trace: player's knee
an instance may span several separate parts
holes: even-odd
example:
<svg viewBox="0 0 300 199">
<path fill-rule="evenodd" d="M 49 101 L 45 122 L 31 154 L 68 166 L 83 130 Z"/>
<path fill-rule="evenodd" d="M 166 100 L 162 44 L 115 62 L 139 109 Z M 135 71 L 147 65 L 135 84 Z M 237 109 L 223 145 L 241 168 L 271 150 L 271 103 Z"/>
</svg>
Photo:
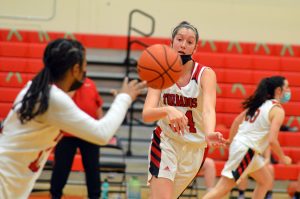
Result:
<svg viewBox="0 0 300 199">
<path fill-rule="evenodd" d="M 272 187 L 273 180 L 271 176 L 272 175 L 267 175 L 264 180 L 258 181 L 255 182 L 261 187 L 265 187 L 267 189 L 273 188 Z"/>
<path fill-rule="evenodd" d="M 205 165 L 208 167 L 214 167 L 215 165 L 214 160 L 209 158 L 208 157 L 205 161 Z"/>
</svg>

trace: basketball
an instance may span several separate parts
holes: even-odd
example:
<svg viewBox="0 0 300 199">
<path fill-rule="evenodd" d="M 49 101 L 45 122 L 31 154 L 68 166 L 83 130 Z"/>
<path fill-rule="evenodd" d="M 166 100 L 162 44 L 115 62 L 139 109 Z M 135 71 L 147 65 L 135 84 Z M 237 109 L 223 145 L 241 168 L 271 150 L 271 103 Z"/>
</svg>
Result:
<svg viewBox="0 0 300 199">
<path fill-rule="evenodd" d="M 149 47 L 144 50 L 139 58 L 137 65 L 137 69 L 139 76 L 141 80 L 147 81 L 147 85 L 152 88 L 159 89 L 164 89 L 169 87 L 176 83 L 180 76 L 182 71 L 182 64 L 181 59 L 179 55 L 175 50 L 168 46 L 159 44 L 156 44 Z"/>
</svg>

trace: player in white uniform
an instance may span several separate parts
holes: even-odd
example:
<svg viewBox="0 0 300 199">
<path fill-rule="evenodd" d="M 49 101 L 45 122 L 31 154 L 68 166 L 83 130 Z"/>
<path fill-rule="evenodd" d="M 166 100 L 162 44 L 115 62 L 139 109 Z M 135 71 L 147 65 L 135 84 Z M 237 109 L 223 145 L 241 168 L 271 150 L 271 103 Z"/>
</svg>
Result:
<svg viewBox="0 0 300 199">
<path fill-rule="evenodd" d="M 167 198 L 177 198 L 185 189 L 194 178 L 198 172 L 205 158 L 205 149 L 207 146 L 207 141 L 217 144 L 224 142 L 222 135 L 218 132 L 214 132 L 216 118 L 215 114 L 216 92 L 216 77 L 214 71 L 197 63 L 192 60 L 191 56 L 196 50 L 198 39 L 198 33 L 196 28 L 186 22 L 182 22 L 174 30 L 172 34 L 172 46 L 181 56 L 184 72 L 175 85 L 163 90 L 149 88 L 144 107 L 143 114 L 144 121 L 149 122 L 158 121 L 158 125 L 154 131 L 149 153 L 149 168 L 148 181 L 150 185 L 150 198 L 154 199 Z"/>
<path fill-rule="evenodd" d="M 36 180 L 40 174 L 45 163 L 52 149 L 57 143 L 60 137 L 60 130 L 71 132 L 76 136 L 96 144 L 102 145 L 107 143 L 116 131 L 122 122 L 131 103 L 145 86 L 145 82 L 139 83 L 135 80 L 128 83 L 128 79 L 125 79 L 121 92 L 116 98 L 106 116 L 99 120 L 95 120 L 87 114 L 80 110 L 66 92 L 79 88 L 82 84 L 85 77 L 86 65 L 85 52 L 82 46 L 79 42 L 63 39 L 58 39 L 49 43 L 45 49 L 44 58 L 44 62 L 45 66 L 40 73 L 36 75 L 34 79 L 27 84 L 17 97 L 12 108 L 4 122 L 4 126 L 0 135 L 0 199 L 24 199 L 28 198 Z"/>
<path fill-rule="evenodd" d="M 291 159 L 287 156 L 285 156 L 278 141 L 278 133 L 283 122 L 285 114 L 283 109 L 280 104 L 289 101 L 291 95 L 288 82 L 284 77 L 278 76 L 272 76 L 261 81 L 253 95 L 246 99 L 243 103 L 243 107 L 245 110 L 237 116 L 230 130 L 230 141 L 229 158 L 226 163 L 222 172 L 222 176 L 217 184 L 208 194 L 204 196 L 204 199 L 218 199 L 224 196 L 238 183 L 244 178 L 249 175 L 257 182 L 252 198 L 256 199 L 260 198 L 264 198 L 267 191 L 271 186 L 272 182 L 272 177 L 270 172 L 262 155 L 265 150 L 270 146 L 271 150 L 278 156 L 280 161 L 285 164 L 291 164 Z"/>
</svg>

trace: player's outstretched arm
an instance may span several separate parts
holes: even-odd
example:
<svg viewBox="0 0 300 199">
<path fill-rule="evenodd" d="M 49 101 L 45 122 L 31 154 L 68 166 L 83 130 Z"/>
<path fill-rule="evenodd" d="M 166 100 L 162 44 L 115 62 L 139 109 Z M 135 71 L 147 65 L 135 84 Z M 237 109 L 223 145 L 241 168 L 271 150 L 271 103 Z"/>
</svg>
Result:
<svg viewBox="0 0 300 199">
<path fill-rule="evenodd" d="M 218 146 L 222 146 L 225 144 L 225 140 L 220 132 L 215 132 L 216 120 L 216 114 L 215 110 L 216 102 L 216 77 L 215 72 L 211 69 L 205 69 L 202 75 L 201 82 L 201 86 L 203 94 L 203 102 L 202 115 L 204 127 L 204 132 L 206 136 L 206 139 L 209 145 L 216 147 Z"/>
<path fill-rule="evenodd" d="M 78 108 L 75 104 L 66 94 L 62 92 L 54 93 L 51 98 L 49 109 L 45 115 L 45 120 L 52 125 L 57 127 L 67 132 L 72 132 L 72 134 L 80 138 L 85 140 L 96 144 L 103 145 L 107 144 L 108 142 L 115 133 L 122 123 L 133 99 L 135 99 L 138 94 L 140 94 L 145 86 L 145 82 L 141 82 L 139 83 L 135 80 L 128 82 L 127 77 L 124 81 L 122 88 L 119 94 L 117 94 L 115 99 L 105 116 L 98 120 L 96 120 Z"/>
<path fill-rule="evenodd" d="M 278 134 L 280 130 L 280 128 L 284 120 L 285 115 L 284 111 L 281 107 L 277 106 L 274 106 L 270 112 L 269 116 L 271 123 L 269 135 L 270 146 L 272 151 L 279 157 L 280 162 L 281 162 L 284 164 L 291 164 L 291 158 L 285 155 L 282 149 L 278 140 Z"/>
<path fill-rule="evenodd" d="M 210 69 L 205 69 L 202 75 L 201 82 L 201 86 L 203 94 L 202 117 L 203 118 L 204 132 L 207 135 L 215 131 L 216 121 L 216 114 L 215 110 L 216 102 L 216 76 L 214 71 Z"/>
</svg>

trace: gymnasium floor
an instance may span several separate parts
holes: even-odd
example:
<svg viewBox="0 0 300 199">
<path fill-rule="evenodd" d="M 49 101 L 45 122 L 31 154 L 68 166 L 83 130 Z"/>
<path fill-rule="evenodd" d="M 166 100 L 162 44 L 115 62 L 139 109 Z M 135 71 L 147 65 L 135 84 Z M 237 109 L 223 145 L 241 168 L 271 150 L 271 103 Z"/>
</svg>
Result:
<svg viewBox="0 0 300 199">
<path fill-rule="evenodd" d="M 87 199 L 87 195 L 85 186 L 81 185 L 67 185 L 65 188 L 65 197 L 64 195 L 63 199 Z M 50 199 L 49 192 L 45 191 L 46 192 L 32 193 L 29 199 Z M 274 193 L 273 195 L 273 199 L 289 199 L 290 197 L 285 193 Z M 147 188 L 143 188 L 142 191 L 142 199 L 147 199 L 149 190 Z M 110 194 L 110 199 L 125 199 L 125 196 L 123 196 L 115 194 Z M 203 196 L 204 192 L 205 191 L 199 191 L 198 194 L 199 196 Z M 246 196 L 250 198 L 250 195 L 246 195 Z M 189 198 L 187 197 L 181 197 L 184 198 Z M 224 198 L 228 198 L 230 197 L 226 197 Z"/>
<path fill-rule="evenodd" d="M 86 187 L 84 184 L 84 173 L 80 172 L 72 172 L 69 177 L 70 183 L 66 185 L 64 191 L 65 195 L 62 199 L 86 199 L 87 197 Z M 130 158 L 126 157 L 127 171 L 127 179 L 132 175 L 138 175 L 141 182 L 143 186 L 142 191 L 142 199 L 148 199 L 149 188 L 145 186 L 146 179 L 147 165 L 147 159 L 138 159 Z M 150 132 L 152 128 L 146 127 L 135 127 L 133 130 L 133 136 L 135 139 L 146 140 L 145 142 L 137 142 L 136 140 L 132 146 L 132 151 L 134 151 L 134 155 L 145 156 L 147 155 L 148 147 L 150 141 L 149 134 L 139 132 Z M 49 192 L 45 191 L 44 192 L 32 193 L 30 199 L 50 199 Z M 289 183 L 288 181 L 275 181 L 274 189 L 284 191 Z M 123 139 L 127 137 L 128 127 L 126 126 L 122 126 L 117 133 L 118 137 Z M 273 193 L 273 199 L 288 199 L 290 198 L 287 193 Z M 49 189 L 49 183 L 37 183 L 34 188 L 40 188 Z M 110 194 L 110 199 L 125 199 L 124 193 L 121 197 L 115 194 Z M 44 172 L 40 178 L 50 179 L 50 172 Z M 199 182 L 199 187 L 204 187 L 204 181 L 202 177 L 197 179 L 198 184 Z M 249 187 L 252 188 L 254 187 L 254 183 L 250 179 L 249 183 Z M 204 191 L 202 190 L 198 192 L 198 196 L 204 196 Z M 127 143 L 123 141 L 123 146 L 126 152 Z M 106 174 L 101 174 L 101 178 L 103 179 L 107 178 Z M 117 175 L 112 177 L 116 180 L 118 180 L 120 176 Z M 111 185 L 110 189 L 115 189 Z M 183 199 L 189 197 L 182 197 Z M 249 197 L 251 195 L 245 195 Z"/>
</svg>

